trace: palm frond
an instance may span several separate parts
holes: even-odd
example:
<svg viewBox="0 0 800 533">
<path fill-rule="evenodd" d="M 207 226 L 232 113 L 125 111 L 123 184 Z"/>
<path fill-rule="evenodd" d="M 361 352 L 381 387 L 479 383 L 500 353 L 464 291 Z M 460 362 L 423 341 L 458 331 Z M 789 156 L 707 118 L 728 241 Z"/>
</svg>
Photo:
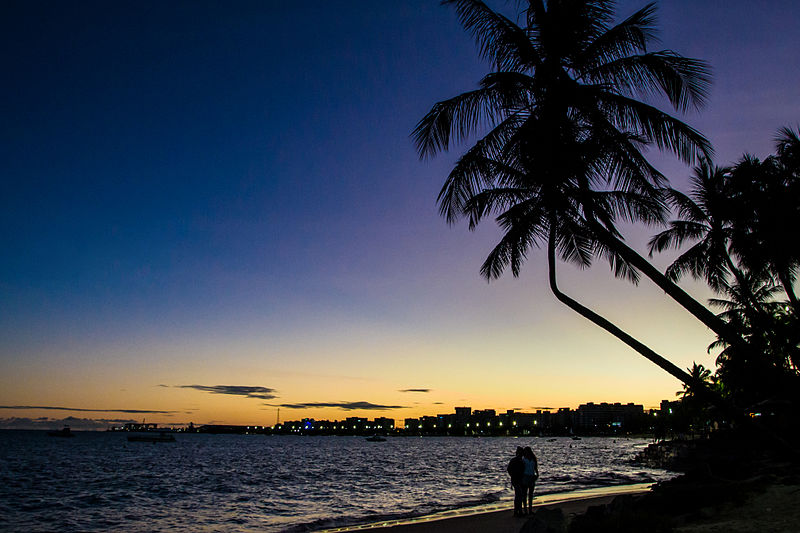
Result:
<svg viewBox="0 0 800 533">
<path fill-rule="evenodd" d="M 640 274 L 634 265 L 624 259 L 623 257 L 601 242 L 597 240 L 596 244 L 596 253 L 607 260 L 615 277 L 620 279 L 624 279 L 636 285 L 640 282 Z"/>
<path fill-rule="evenodd" d="M 647 139 L 640 137 L 633 133 L 620 131 L 603 113 L 590 109 L 588 118 L 592 123 L 589 137 L 585 143 L 588 147 L 587 152 L 595 154 L 590 165 L 605 176 L 604 181 L 615 188 L 623 190 L 635 190 L 657 194 L 652 188 L 663 186 L 666 180 L 662 174 L 648 162 L 641 151 L 641 147 L 647 145 Z M 590 108 L 595 104 L 589 103 L 586 107 Z M 587 97 L 594 91 L 589 89 Z"/>
<path fill-rule="evenodd" d="M 692 239 L 701 239 L 708 229 L 704 224 L 691 221 L 678 220 L 670 222 L 670 228 L 656 234 L 648 243 L 650 257 L 656 252 L 662 252 L 667 249 L 678 248 L 686 241 Z"/>
<path fill-rule="evenodd" d="M 572 263 L 582 269 L 590 267 L 594 256 L 595 241 L 590 232 L 585 228 L 571 220 L 564 219 L 559 226 L 557 237 L 557 247 L 560 257 L 566 262 Z"/>
<path fill-rule="evenodd" d="M 502 15 L 492 10 L 483 2 L 479 0 L 444 0 L 443 4 L 453 5 L 463 27 L 472 34 L 475 39 L 482 57 L 491 62 L 495 69 L 507 71 L 519 71 L 536 65 L 539 61 L 538 54 L 531 44 L 527 34 L 524 30 Z"/>
<path fill-rule="evenodd" d="M 450 99 L 439 102 L 420 120 L 412 134 L 418 152 L 421 158 L 428 157 L 449 149 L 451 142 L 459 142 L 463 140 L 482 126 L 488 126 L 492 127 L 505 118 L 505 113 L 499 96 L 493 88 L 483 88 L 467 92 Z"/>
<path fill-rule="evenodd" d="M 705 224 L 708 219 L 708 215 L 692 198 L 681 192 L 675 189 L 669 188 L 664 188 L 663 193 L 665 199 L 676 211 L 676 215 L 682 219 L 688 221 Z"/>
<path fill-rule="evenodd" d="M 498 183 L 508 183 L 518 181 L 520 172 L 513 164 L 513 158 L 506 157 L 499 153 L 509 144 L 509 140 L 516 128 L 519 117 L 513 114 L 481 139 L 460 158 L 449 174 L 437 198 L 440 213 L 449 223 L 453 223 L 464 214 L 464 206 L 469 199 L 483 189 L 493 187 Z M 506 161 L 500 164 L 500 160 Z"/>
<path fill-rule="evenodd" d="M 664 223 L 664 205 L 659 196 L 650 195 L 632 191 L 613 190 L 611 191 L 599 191 L 594 194 L 595 202 L 603 206 L 613 219 L 619 219 L 629 222 L 643 222 L 648 225 Z"/>
<path fill-rule="evenodd" d="M 527 200 L 532 203 L 536 202 L 538 198 L 529 199 L 531 193 L 525 189 L 513 188 L 494 188 L 484 190 L 470 197 L 463 207 L 463 211 L 469 218 L 469 229 L 473 231 L 481 220 L 492 213 L 504 211 L 514 206 Z"/>
<path fill-rule="evenodd" d="M 532 247 L 538 247 L 539 241 L 545 238 L 547 228 L 546 219 L 538 204 L 531 202 L 523 202 L 513 206 L 497 218 L 497 222 L 505 231 L 500 241 L 489 254 L 480 269 L 481 276 L 490 281 L 501 276 L 506 267 L 510 266 L 514 276 L 518 277 L 523 263 L 527 256 L 527 251 Z"/>
<path fill-rule="evenodd" d="M 668 50 L 624 57 L 597 67 L 584 74 L 583 79 L 593 83 L 601 83 L 611 87 L 616 91 L 629 96 L 665 96 L 677 111 L 684 112 L 691 108 L 698 109 L 704 106 L 707 100 L 711 81 L 711 70 L 707 63 L 699 60 L 687 58 Z"/>
<path fill-rule="evenodd" d="M 647 43 L 656 39 L 655 26 L 655 3 L 650 3 L 618 24 L 608 29 L 597 37 L 583 52 L 574 66 L 578 69 L 579 73 L 629 55 L 646 51 Z M 579 79 L 584 77 L 579 74 Z"/>
<path fill-rule="evenodd" d="M 719 293 L 727 291 L 729 271 L 723 260 L 713 257 L 713 251 L 709 249 L 708 243 L 704 240 L 697 243 L 682 254 L 667 268 L 666 274 L 670 279 L 677 281 L 686 273 L 690 274 L 693 279 L 704 279 L 712 290 Z"/>
<path fill-rule="evenodd" d="M 711 157 L 713 150 L 708 140 L 696 130 L 683 122 L 652 106 L 625 96 L 606 92 L 597 94 L 600 105 L 607 112 L 610 119 L 623 129 L 634 133 L 655 143 L 659 149 L 671 151 L 685 162 L 691 163 L 701 156 Z"/>
</svg>

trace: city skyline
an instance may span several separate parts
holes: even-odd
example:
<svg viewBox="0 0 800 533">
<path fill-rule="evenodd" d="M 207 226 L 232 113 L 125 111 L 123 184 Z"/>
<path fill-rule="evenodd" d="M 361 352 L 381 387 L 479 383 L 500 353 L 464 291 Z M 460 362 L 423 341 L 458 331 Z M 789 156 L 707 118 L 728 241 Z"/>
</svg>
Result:
<svg viewBox="0 0 800 533">
<path fill-rule="evenodd" d="M 160 423 L 269 423 L 279 407 L 286 418 L 383 417 L 403 419 L 447 405 L 509 406 L 523 411 L 537 405 L 576 406 L 587 398 L 609 402 L 633 401 L 647 407 L 676 396 L 680 383 L 554 300 L 547 288 L 543 252 L 532 254 L 518 279 L 506 276 L 487 285 L 478 269 L 498 237 L 496 228 L 449 227 L 436 211 L 436 196 L 458 152 L 419 162 L 410 135 L 416 123 L 438 101 L 475 87 L 487 70 L 452 9 L 430 2 L 288 6 L 243 2 L 230 6 L 184 2 L 109 5 L 12 1 L 0 7 L 2 61 L 9 81 L 2 88 L 3 110 L 0 217 L 0 427 L 18 421 L 55 425 L 67 417 L 99 421 L 148 419 Z M 663 47 L 710 62 L 714 80 L 707 107 L 684 118 L 712 141 L 718 165 L 733 163 L 746 152 L 762 157 L 772 152 L 776 130 L 800 122 L 800 71 L 794 67 L 800 42 L 800 4 L 778 1 L 761 10 L 742 0 L 720 6 L 676 0 L 657 6 Z M 705 352 L 714 336 L 644 279 L 637 288 L 614 278 L 605 264 L 583 271 L 565 266 L 561 287 L 623 326 L 684 369 L 695 361 L 713 368 L 714 355 Z M 690 169 L 668 157 L 651 153 L 652 160 L 677 188 L 685 190 Z M 640 252 L 657 229 L 627 228 L 626 239 Z M 682 280 L 681 285 L 703 302 L 711 294 L 703 285 Z M 619 1 L 618 14 L 625 17 L 646 2 Z M 662 271 L 672 255 L 653 258 Z"/>
</svg>

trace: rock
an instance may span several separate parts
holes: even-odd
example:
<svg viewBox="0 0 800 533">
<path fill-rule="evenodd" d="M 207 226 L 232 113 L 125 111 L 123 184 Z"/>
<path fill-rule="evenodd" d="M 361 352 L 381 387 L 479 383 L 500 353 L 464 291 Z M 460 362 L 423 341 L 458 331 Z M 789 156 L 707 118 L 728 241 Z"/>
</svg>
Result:
<svg viewBox="0 0 800 533">
<path fill-rule="evenodd" d="M 526 522 L 521 528 L 520 533 L 566 533 L 566 521 L 562 510 L 558 508 L 551 509 L 543 508 L 535 512 Z"/>
<path fill-rule="evenodd" d="M 717 515 L 717 510 L 713 507 L 704 507 L 700 509 L 698 513 L 700 517 L 704 519 L 708 519 L 712 518 Z"/>
<path fill-rule="evenodd" d="M 615 497 L 612 501 L 609 507 L 611 513 L 621 513 L 629 510 L 633 507 L 635 499 L 634 495 L 621 495 Z"/>
</svg>

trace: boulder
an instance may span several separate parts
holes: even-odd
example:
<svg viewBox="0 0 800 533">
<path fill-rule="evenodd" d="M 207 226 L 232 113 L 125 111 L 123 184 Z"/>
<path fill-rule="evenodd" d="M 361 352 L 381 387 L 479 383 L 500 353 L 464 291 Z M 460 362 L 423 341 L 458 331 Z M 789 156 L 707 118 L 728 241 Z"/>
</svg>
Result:
<svg viewBox="0 0 800 533">
<path fill-rule="evenodd" d="M 521 528 L 520 533 L 566 533 L 566 520 L 561 509 L 557 508 L 541 508 L 534 513 L 525 523 Z"/>
</svg>

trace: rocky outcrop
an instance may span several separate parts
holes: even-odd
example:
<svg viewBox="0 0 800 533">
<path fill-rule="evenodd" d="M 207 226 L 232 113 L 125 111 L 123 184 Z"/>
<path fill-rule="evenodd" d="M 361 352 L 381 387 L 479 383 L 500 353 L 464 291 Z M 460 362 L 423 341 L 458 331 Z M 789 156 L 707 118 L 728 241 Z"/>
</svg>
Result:
<svg viewBox="0 0 800 533">
<path fill-rule="evenodd" d="M 561 509 L 557 508 L 550 509 L 543 508 L 536 511 L 526 522 L 521 528 L 520 533 L 566 533 L 567 529 L 567 524 L 566 519 Z"/>
</svg>

